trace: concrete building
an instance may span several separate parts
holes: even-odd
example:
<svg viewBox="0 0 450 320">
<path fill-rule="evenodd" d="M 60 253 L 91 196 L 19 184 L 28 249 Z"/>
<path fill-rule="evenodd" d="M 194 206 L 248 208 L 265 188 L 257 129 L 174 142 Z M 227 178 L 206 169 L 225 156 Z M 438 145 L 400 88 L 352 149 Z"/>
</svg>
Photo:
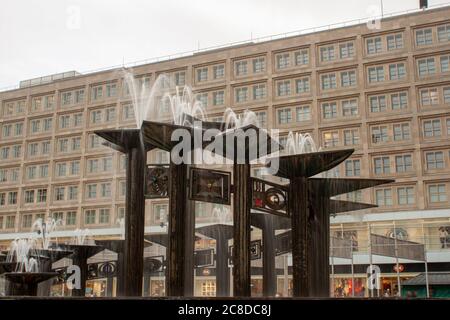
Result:
<svg viewBox="0 0 450 320">
<path fill-rule="evenodd" d="M 378 204 L 378 208 L 355 214 L 343 214 L 332 218 L 332 235 L 352 239 L 355 244 L 353 285 L 349 285 L 350 262 L 337 258 L 331 259 L 337 294 L 349 294 L 352 286 L 358 291 L 365 290 L 365 269 L 369 261 L 383 266 L 383 290 L 398 291 L 398 280 L 415 276 L 427 269 L 434 271 L 450 271 L 450 128 L 450 7 L 442 7 L 382 19 L 379 25 L 365 23 L 268 41 L 227 47 L 133 67 L 134 74 L 150 87 L 159 74 L 168 74 L 178 86 L 190 85 L 204 105 L 210 119 L 220 119 L 226 107 L 232 107 L 237 113 L 248 109 L 255 112 L 263 126 L 280 129 L 282 144 L 289 131 L 311 134 L 318 145 L 325 149 L 351 147 L 356 149 L 354 155 L 338 167 L 335 173 L 342 177 L 395 178 L 395 184 L 340 196 L 342 198 Z M 101 128 L 135 127 L 133 108 L 122 74 L 118 68 L 86 74 L 72 72 L 20 82 L 20 88 L 0 92 L 0 241 L 4 247 L 12 239 L 29 232 L 33 222 L 40 217 L 51 216 L 64 221 L 57 234 L 62 238 L 71 236 L 74 229 L 89 228 L 95 237 L 112 237 L 121 233 L 117 222 L 124 214 L 124 156 L 101 145 L 101 141 L 91 132 Z M 427 263 L 399 259 L 403 272 L 395 272 L 396 259 L 369 255 L 369 233 L 392 236 L 425 244 Z M 165 200 L 148 202 L 146 232 L 163 232 L 167 205 Z M 206 223 L 211 220 L 211 206 L 197 204 L 198 223 Z M 211 294 L 214 290 L 213 280 L 203 280 L 196 294 Z M 148 162 L 165 161 L 165 152 L 154 152 Z M 280 291 L 290 289 L 281 276 Z M 261 280 L 255 275 L 255 295 Z"/>
</svg>

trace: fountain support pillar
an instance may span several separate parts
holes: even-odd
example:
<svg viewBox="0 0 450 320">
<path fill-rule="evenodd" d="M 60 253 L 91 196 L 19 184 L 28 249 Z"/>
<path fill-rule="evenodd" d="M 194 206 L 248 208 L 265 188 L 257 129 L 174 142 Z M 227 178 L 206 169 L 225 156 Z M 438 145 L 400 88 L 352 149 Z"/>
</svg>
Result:
<svg viewBox="0 0 450 320">
<path fill-rule="evenodd" d="M 275 261 L 275 249 L 274 245 L 275 239 L 275 231 L 273 226 L 274 218 L 271 214 L 264 217 L 266 220 L 262 231 L 263 245 L 263 295 L 271 297 L 275 296 L 277 288 L 277 279 Z"/>
<path fill-rule="evenodd" d="M 310 242 L 310 251 L 308 257 L 311 282 L 311 289 L 310 296 L 319 297 L 330 297 L 330 272 L 329 268 L 330 246 L 330 224 L 329 220 L 330 212 L 330 204 L 329 197 L 325 196 L 321 196 L 326 192 L 324 190 L 314 192 L 315 197 L 309 198 L 310 202 L 311 232 L 312 238 Z"/>
<path fill-rule="evenodd" d="M 226 238 L 224 234 L 219 234 L 216 240 L 216 297 L 228 297 L 230 294 L 230 276 L 228 264 L 228 238 Z"/>
<path fill-rule="evenodd" d="M 194 296 L 194 273 L 195 269 L 194 264 L 195 235 L 195 201 L 187 200 L 186 208 L 186 219 L 185 224 L 186 236 L 186 240 L 184 244 L 185 248 L 185 257 L 184 270 L 185 274 L 184 285 L 184 296 L 190 297 Z"/>
<path fill-rule="evenodd" d="M 250 212 L 252 204 L 252 183 L 250 173 L 250 163 L 238 164 L 235 160 L 233 167 L 234 194 L 233 199 L 233 217 L 234 229 L 233 252 L 233 290 L 234 296 L 239 296 L 244 297 L 251 296 L 251 276 L 250 253 L 251 230 L 250 225 Z"/>
<path fill-rule="evenodd" d="M 185 296 L 185 284 L 186 242 L 193 240 L 186 231 L 187 222 L 188 222 L 186 206 L 187 194 L 187 164 L 175 164 L 170 162 L 169 187 L 169 196 L 168 241 L 167 256 L 166 293 L 167 296 Z"/>
<path fill-rule="evenodd" d="M 127 150 L 127 168 L 126 203 L 125 226 L 124 272 L 124 285 L 123 296 L 142 296 L 143 271 L 144 232 L 145 222 L 145 199 L 144 194 L 145 186 L 146 152 L 144 146 L 138 145 Z M 118 287 L 121 287 L 120 280 L 118 280 Z M 118 289 L 118 296 L 121 292 Z"/>
<path fill-rule="evenodd" d="M 293 274 L 293 297 L 306 297 L 310 296 L 310 289 L 311 263 L 309 263 L 310 251 L 309 245 L 310 241 L 310 231 L 308 201 L 308 181 L 306 177 L 295 177 L 290 180 L 289 189 L 288 210 L 291 215 L 292 227 L 292 238 Z"/>
</svg>

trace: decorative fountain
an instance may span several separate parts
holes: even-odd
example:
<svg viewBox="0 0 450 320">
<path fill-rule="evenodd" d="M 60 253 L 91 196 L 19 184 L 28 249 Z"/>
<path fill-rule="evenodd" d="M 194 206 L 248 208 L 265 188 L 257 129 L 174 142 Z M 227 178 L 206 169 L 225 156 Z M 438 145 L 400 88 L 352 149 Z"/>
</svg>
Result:
<svg viewBox="0 0 450 320">
<path fill-rule="evenodd" d="M 156 85 L 148 91 L 143 87 L 139 90 L 133 84 L 131 89 L 138 129 L 99 130 L 95 132 L 111 147 L 127 155 L 127 179 L 124 262 L 125 285 L 124 296 L 140 296 L 142 291 L 145 201 L 144 189 L 147 151 L 157 148 L 171 153 L 183 138 L 172 139 L 172 135 L 179 129 L 190 134 L 191 140 L 186 143 L 192 147 L 190 154 L 181 154 L 185 161 L 177 165 L 172 158 L 168 170 L 168 180 L 169 214 L 168 218 L 166 291 L 168 296 L 181 296 L 190 294 L 185 285 L 189 283 L 187 270 L 192 270 L 189 254 L 194 238 L 193 213 L 188 202 L 192 200 L 233 204 L 233 219 L 232 236 L 234 244 L 233 261 L 233 287 L 235 296 L 250 296 L 250 228 L 252 221 L 251 210 L 264 211 L 268 214 L 280 215 L 291 221 L 294 288 L 294 295 L 306 297 L 316 296 L 323 297 L 329 295 L 329 216 L 337 211 L 366 208 L 370 205 L 334 201 L 329 198 L 336 195 L 391 182 L 393 180 L 347 179 L 313 177 L 336 166 L 353 154 L 354 149 L 325 151 L 317 150 L 310 136 L 290 134 L 286 148 L 288 155 L 272 156 L 267 162 L 267 167 L 278 162 L 278 169 L 273 175 L 290 180 L 288 185 L 271 184 L 272 188 L 279 189 L 284 196 L 283 206 L 276 202 L 273 191 L 266 188 L 261 189 L 256 180 L 250 174 L 251 163 L 278 150 L 280 145 L 266 131 L 255 125 L 256 116 L 248 111 L 242 118 L 227 110 L 224 122 L 206 122 L 201 106 L 192 98 L 190 90 L 174 88 L 166 77 L 156 79 Z M 197 168 L 189 168 L 187 163 L 195 154 L 195 150 L 206 150 L 231 162 L 233 166 L 233 184 L 229 180 L 229 174 L 215 170 L 207 170 L 201 174 Z M 203 135 L 207 129 L 215 129 L 214 142 L 219 142 L 216 148 L 209 149 L 210 142 L 195 143 L 194 137 Z M 213 192 L 215 179 L 229 182 L 225 190 L 227 196 L 223 200 Z M 271 217 L 254 218 L 253 223 L 267 229 L 266 242 L 273 238 L 273 230 L 262 226 Z M 160 103 L 166 101 L 171 107 L 167 116 L 161 113 Z M 267 266 L 273 259 L 268 245 L 265 253 Z M 273 294 L 273 281 L 267 281 L 266 294 Z M 247 135 L 252 133 L 261 139 L 254 140 Z M 258 192 L 265 198 L 258 199 L 253 196 Z M 228 231 L 220 230 L 224 234 L 230 233 L 230 227 L 225 227 Z M 192 189 L 202 191 L 193 196 Z M 277 222 L 272 221 L 272 228 L 277 228 Z M 219 294 L 226 293 L 226 287 L 220 290 Z M 211 235 L 208 230 L 197 230 Z M 270 184 L 262 179 L 261 185 Z M 198 173 L 200 178 L 195 179 L 194 173 Z M 231 201 L 229 193 L 235 194 Z"/>
<path fill-rule="evenodd" d="M 17 239 L 12 242 L 6 259 L 0 263 L 0 271 L 10 283 L 7 292 L 8 295 L 38 295 L 37 289 L 39 284 L 58 275 L 58 274 L 52 271 L 52 264 L 57 261 L 71 254 L 71 251 L 56 250 L 49 248 L 52 238 L 52 234 L 60 223 L 53 219 L 49 218 L 45 220 L 41 219 L 36 220 L 32 227 L 34 234 L 30 239 Z M 40 295 L 48 296 L 50 292 L 50 286 L 42 288 Z"/>
<path fill-rule="evenodd" d="M 57 276 L 59 273 L 40 270 L 39 263 L 40 259 L 45 259 L 48 257 L 38 257 L 37 253 L 33 252 L 35 244 L 35 239 L 18 239 L 13 241 L 12 241 L 6 261 L 2 263 L 3 267 L 9 268 L 8 272 L 4 272 L 4 277 L 9 283 L 7 286 L 6 295 L 11 296 L 37 296 L 38 284 Z"/>
<path fill-rule="evenodd" d="M 56 246 L 60 249 L 71 252 L 70 258 L 72 261 L 72 265 L 77 265 L 80 269 L 80 288 L 76 288 L 72 289 L 72 296 L 77 296 L 84 297 L 86 290 L 86 283 L 88 276 L 88 265 L 87 260 L 94 255 L 105 249 L 103 247 L 87 241 L 90 235 L 90 231 L 87 229 L 76 229 L 75 232 L 74 243 L 70 244 L 60 244 Z"/>
</svg>

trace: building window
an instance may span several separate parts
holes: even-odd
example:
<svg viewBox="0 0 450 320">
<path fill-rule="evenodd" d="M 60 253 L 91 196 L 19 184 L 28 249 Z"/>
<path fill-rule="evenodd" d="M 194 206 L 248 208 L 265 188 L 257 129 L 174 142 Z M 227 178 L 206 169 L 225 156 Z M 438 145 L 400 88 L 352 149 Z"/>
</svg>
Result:
<svg viewBox="0 0 450 320">
<path fill-rule="evenodd" d="M 6 216 L 5 230 L 6 229 L 11 229 L 15 228 L 15 216 L 13 215 L 8 215 L 10 216 Z"/>
<path fill-rule="evenodd" d="M 328 103 L 323 103 L 322 106 L 323 118 L 325 119 L 329 119 L 336 118 L 337 116 L 337 106 L 336 102 L 332 102 Z"/>
<path fill-rule="evenodd" d="M 443 153 L 442 151 L 438 151 L 436 152 L 427 152 L 425 157 L 426 159 L 427 170 L 431 170 L 442 169 L 444 168 L 444 158 Z"/>
<path fill-rule="evenodd" d="M 103 87 L 101 86 L 95 86 L 97 87 L 93 87 L 91 92 L 92 98 L 92 100 L 98 100 L 102 98 L 103 96 Z"/>
<path fill-rule="evenodd" d="M 40 203 L 45 203 L 47 200 L 47 189 L 38 189 L 37 192 L 37 202 Z"/>
<path fill-rule="evenodd" d="M 265 58 L 263 57 L 258 57 L 260 58 L 255 58 L 252 60 L 253 68 L 253 73 L 260 73 L 265 72 Z"/>
<path fill-rule="evenodd" d="M 437 29 L 438 37 L 438 41 L 441 42 L 446 42 L 450 41 L 450 24 L 446 24 L 448 25 L 439 26 Z"/>
<path fill-rule="evenodd" d="M 424 121 L 424 136 L 427 137 L 440 137 L 441 135 L 441 124 L 440 119 L 433 119 L 435 120 L 430 120 Z"/>
<path fill-rule="evenodd" d="M 115 121 L 116 117 L 116 111 L 115 107 L 111 108 L 107 108 L 105 111 L 105 122 L 111 122 Z"/>
<path fill-rule="evenodd" d="M 248 88 L 246 87 L 242 88 L 236 88 L 236 102 L 239 103 L 244 102 L 248 100 Z"/>
<path fill-rule="evenodd" d="M 333 61 L 335 58 L 334 47 L 332 44 L 331 46 L 323 47 L 320 48 L 320 54 L 321 60 L 322 62 Z"/>
<path fill-rule="evenodd" d="M 154 222 L 157 223 L 166 221 L 166 218 L 168 207 L 166 204 L 155 204 L 152 211 L 153 211 L 154 215 L 153 214 Z"/>
<path fill-rule="evenodd" d="M 337 87 L 336 80 L 336 74 L 332 73 L 334 74 L 326 74 L 321 76 L 321 80 L 322 86 L 321 86 L 323 90 L 331 89 L 335 89 Z"/>
<path fill-rule="evenodd" d="M 224 103 L 224 91 L 217 91 L 213 93 L 213 104 L 214 106 L 223 105 Z"/>
<path fill-rule="evenodd" d="M 311 111 L 310 106 L 300 106 L 296 108 L 296 121 L 298 122 L 302 122 L 311 120 Z"/>
<path fill-rule="evenodd" d="M 324 147 L 326 148 L 330 147 L 334 147 L 338 146 L 339 142 L 339 135 L 337 131 L 332 131 L 334 132 L 326 132 L 323 134 L 324 140 Z"/>
<path fill-rule="evenodd" d="M 347 43 L 341 44 L 339 45 L 340 59 L 344 59 L 353 57 L 354 55 L 354 46 L 353 42 L 349 42 Z"/>
<path fill-rule="evenodd" d="M 76 104 L 84 102 L 84 96 L 85 94 L 84 89 L 80 89 L 75 91 L 75 99 L 74 103 Z"/>
<path fill-rule="evenodd" d="M 61 96 L 61 104 L 64 106 L 72 104 L 72 92 L 63 92 Z"/>
<path fill-rule="evenodd" d="M 280 96 L 287 96 L 291 95 L 291 84 L 290 80 L 285 80 L 283 81 L 279 81 L 277 84 L 277 95 Z"/>
<path fill-rule="evenodd" d="M 376 200 L 376 204 L 379 206 L 388 206 L 392 205 L 392 196 L 391 189 L 379 189 L 375 191 Z"/>
<path fill-rule="evenodd" d="M 401 92 L 403 93 L 397 93 L 391 94 L 391 101 L 392 109 L 394 110 L 398 110 L 407 108 L 408 101 L 406 92 Z"/>
<path fill-rule="evenodd" d="M 426 29 L 418 30 L 416 32 L 416 42 L 417 46 L 429 45 L 432 44 L 433 41 L 432 36 L 432 29 L 430 28 Z"/>
<path fill-rule="evenodd" d="M 200 102 L 201 106 L 205 108 L 206 107 L 208 106 L 208 93 L 199 93 L 201 94 L 197 94 L 196 97 L 197 101 Z M 167 107 L 167 111 L 165 110 L 164 112 L 168 112 L 169 109 Z M 164 101 L 168 101 L 170 100 L 166 100 Z"/>
<path fill-rule="evenodd" d="M 99 223 L 102 224 L 108 224 L 110 220 L 110 209 L 105 209 L 103 208 L 99 210 Z"/>
<path fill-rule="evenodd" d="M 295 83 L 296 83 L 296 93 L 299 94 L 306 93 L 310 91 L 310 85 L 309 78 L 304 78 L 300 79 L 297 79 Z"/>
<path fill-rule="evenodd" d="M 277 68 L 278 69 L 284 69 L 289 67 L 290 65 L 290 57 L 289 53 L 285 53 L 283 54 L 279 54 L 276 56 Z"/>
<path fill-rule="evenodd" d="M 413 205 L 415 202 L 415 197 L 414 188 L 412 187 L 399 187 L 397 190 L 398 204 L 401 205 Z"/>
<path fill-rule="evenodd" d="M 260 127 L 266 127 L 267 125 L 267 113 L 265 111 L 261 111 L 259 112 L 255 112 L 256 116 L 258 120 L 258 123 Z"/>
<path fill-rule="evenodd" d="M 429 184 L 428 189 L 430 200 L 431 203 L 435 203 L 446 202 L 447 200 L 446 189 L 446 185 L 444 184 L 436 184 L 434 185 L 430 185 Z"/>
<path fill-rule="evenodd" d="M 449 65 L 450 56 L 441 56 L 440 59 L 440 64 L 441 72 L 450 72 Z"/>
<path fill-rule="evenodd" d="M 344 145 L 346 146 L 359 145 L 360 138 L 359 136 L 359 132 L 357 129 L 353 129 L 351 130 L 344 130 Z"/>
<path fill-rule="evenodd" d="M 370 54 L 374 54 L 382 52 L 382 42 L 381 37 L 375 37 L 377 38 L 373 38 L 367 39 L 367 53 Z"/>
<path fill-rule="evenodd" d="M 389 67 L 389 76 L 390 80 L 401 80 L 405 79 L 406 75 L 405 63 L 397 63 L 395 64 L 390 64 Z"/>
<path fill-rule="evenodd" d="M 125 104 L 124 106 L 123 104 L 122 115 L 122 119 L 125 120 L 129 120 L 134 119 L 134 110 L 133 105 L 129 104 Z"/>
<path fill-rule="evenodd" d="M 65 187 L 55 187 L 55 201 L 61 201 L 65 200 Z"/>
<path fill-rule="evenodd" d="M 3 138 L 5 137 L 9 137 L 11 134 L 11 125 L 5 125 L 5 123 L 2 127 L 2 134 Z"/>
<path fill-rule="evenodd" d="M 169 157 L 170 153 L 166 151 L 161 150 L 157 150 L 155 156 L 156 154 L 156 163 L 159 164 L 165 164 L 169 163 Z"/>
<path fill-rule="evenodd" d="M 345 163 L 345 175 L 348 177 L 360 176 L 360 168 L 361 170 L 360 164 L 360 160 L 358 159 L 354 159 L 356 160 L 346 160 Z"/>
<path fill-rule="evenodd" d="M 309 52 L 306 48 L 305 50 L 301 50 L 297 52 L 295 52 L 294 56 L 295 58 L 295 62 L 297 66 L 305 65 L 309 64 Z"/>
<path fill-rule="evenodd" d="M 403 35 L 401 34 L 394 34 L 396 35 L 391 35 L 387 36 L 387 50 L 390 51 L 399 49 L 403 48 Z"/>
<path fill-rule="evenodd" d="M 32 217 L 34 217 L 30 214 L 26 214 L 22 216 L 22 228 L 31 228 L 32 224 Z"/>
<path fill-rule="evenodd" d="M 382 112 L 386 111 L 386 98 L 384 95 L 380 95 L 378 96 L 371 96 L 369 100 L 370 100 L 370 109 L 372 113 L 375 113 Z"/>
<path fill-rule="evenodd" d="M 258 100 L 266 98 L 266 85 L 264 84 L 253 85 L 253 98 L 254 100 Z"/>
<path fill-rule="evenodd" d="M 401 155 L 395 157 L 396 171 L 398 173 L 404 173 L 412 171 L 412 156 L 410 155 Z"/>
<path fill-rule="evenodd" d="M 85 211 L 85 224 L 87 225 L 91 224 L 95 224 L 96 218 L 96 210 L 90 209 Z"/>
<path fill-rule="evenodd" d="M 78 186 L 69 186 L 68 189 L 68 200 L 77 200 L 78 198 Z"/>
<path fill-rule="evenodd" d="M 27 204 L 34 203 L 34 190 L 26 190 L 25 193 L 25 203 Z"/>
<path fill-rule="evenodd" d="M 101 197 L 104 198 L 110 198 L 111 196 L 111 184 L 109 183 L 103 183 L 99 186 L 101 187 Z"/>
<path fill-rule="evenodd" d="M 74 211 L 69 211 L 66 213 L 66 217 L 65 224 L 68 226 L 72 226 L 76 224 L 76 212 Z"/>
<path fill-rule="evenodd" d="M 236 71 L 236 75 L 239 76 L 246 75 L 248 72 L 247 61 L 238 61 L 237 63 L 236 61 L 235 67 Z"/>
<path fill-rule="evenodd" d="M 93 199 L 97 198 L 97 185 L 95 184 L 91 184 L 87 185 L 87 198 L 89 199 Z"/>
<path fill-rule="evenodd" d="M 439 103 L 439 98 L 438 91 L 436 88 L 432 88 L 430 89 L 422 89 L 420 92 L 421 105 L 423 106 L 427 106 L 438 105 Z"/>
<path fill-rule="evenodd" d="M 9 205 L 13 205 L 17 204 L 18 192 L 14 192 L 16 191 L 12 192 L 9 192 L 8 197 L 8 203 Z"/>
<path fill-rule="evenodd" d="M 224 65 L 218 65 L 213 67 L 213 75 L 214 79 L 220 79 L 224 77 L 225 75 L 225 69 Z"/>
<path fill-rule="evenodd" d="M 369 77 L 369 83 L 383 82 L 385 80 L 384 71 L 384 67 L 382 66 L 379 66 L 375 67 L 371 67 L 368 69 Z"/>
<path fill-rule="evenodd" d="M 59 128 L 62 129 L 69 128 L 70 124 L 70 115 L 61 115 L 59 121 Z"/>
<path fill-rule="evenodd" d="M 64 212 L 57 211 L 59 212 L 53 212 L 52 215 L 52 219 L 56 220 L 54 221 L 58 221 L 60 222 L 64 221 Z"/>
<path fill-rule="evenodd" d="M 89 135 L 89 147 L 92 149 L 101 147 L 100 146 L 100 137 L 94 134 L 90 134 L 92 135 Z"/>
<path fill-rule="evenodd" d="M 419 76 L 424 76 L 431 75 L 435 74 L 436 70 L 435 62 L 435 58 L 433 56 L 432 58 L 422 59 L 418 60 L 418 66 Z"/>
<path fill-rule="evenodd" d="M 278 123 L 281 124 L 287 124 L 292 122 L 292 118 L 291 109 L 289 108 L 284 108 L 286 109 L 282 109 L 278 110 Z"/>
<path fill-rule="evenodd" d="M 343 116 L 354 116 L 358 115 L 358 108 L 357 101 L 356 99 L 352 99 L 350 100 L 346 100 L 342 101 L 342 106 Z"/>
<path fill-rule="evenodd" d="M 91 123 L 93 124 L 97 124 L 102 122 L 102 110 L 94 110 L 92 111 L 91 112 Z"/>
<path fill-rule="evenodd" d="M 351 87 L 356 85 L 356 72 L 354 71 L 344 71 L 346 72 L 341 72 L 341 86 L 344 87 Z"/>
<path fill-rule="evenodd" d="M 374 172 L 376 175 L 385 174 L 390 174 L 390 158 L 388 157 L 376 157 L 378 158 L 374 158 Z"/>
<path fill-rule="evenodd" d="M 203 82 L 208 80 L 208 68 L 206 67 L 202 68 L 197 69 L 197 81 L 199 82 Z"/>
<path fill-rule="evenodd" d="M 387 142 L 388 140 L 388 130 L 387 126 L 376 126 L 372 128 L 372 142 L 374 143 Z"/>
<path fill-rule="evenodd" d="M 111 84 L 107 84 L 106 87 L 106 97 L 115 97 L 117 94 L 117 84 L 113 83 Z"/>
<path fill-rule="evenodd" d="M 409 140 L 410 138 L 410 128 L 408 123 L 403 123 L 405 124 L 396 124 L 393 126 L 394 136 L 394 141 L 398 141 Z"/>
</svg>

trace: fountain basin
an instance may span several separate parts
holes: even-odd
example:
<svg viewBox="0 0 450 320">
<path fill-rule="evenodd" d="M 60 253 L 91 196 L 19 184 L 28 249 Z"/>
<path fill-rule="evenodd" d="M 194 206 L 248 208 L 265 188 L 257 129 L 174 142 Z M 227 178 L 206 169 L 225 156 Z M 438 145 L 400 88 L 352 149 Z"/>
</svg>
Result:
<svg viewBox="0 0 450 320">
<path fill-rule="evenodd" d="M 42 282 L 50 279 L 59 275 L 57 272 L 49 272 L 29 273 L 25 272 L 21 273 L 17 272 L 9 272 L 4 274 L 6 280 L 10 282 L 6 294 L 9 296 L 36 296 L 37 294 L 38 284 Z"/>
<path fill-rule="evenodd" d="M 279 164 L 278 172 L 274 175 L 284 178 L 290 179 L 298 177 L 311 177 L 319 173 L 329 170 L 333 168 L 348 158 L 354 151 L 354 149 L 346 149 L 342 150 L 334 150 L 288 155 L 281 156 L 278 158 Z M 277 159 L 269 159 L 266 166 L 270 166 L 272 161 Z"/>
</svg>

